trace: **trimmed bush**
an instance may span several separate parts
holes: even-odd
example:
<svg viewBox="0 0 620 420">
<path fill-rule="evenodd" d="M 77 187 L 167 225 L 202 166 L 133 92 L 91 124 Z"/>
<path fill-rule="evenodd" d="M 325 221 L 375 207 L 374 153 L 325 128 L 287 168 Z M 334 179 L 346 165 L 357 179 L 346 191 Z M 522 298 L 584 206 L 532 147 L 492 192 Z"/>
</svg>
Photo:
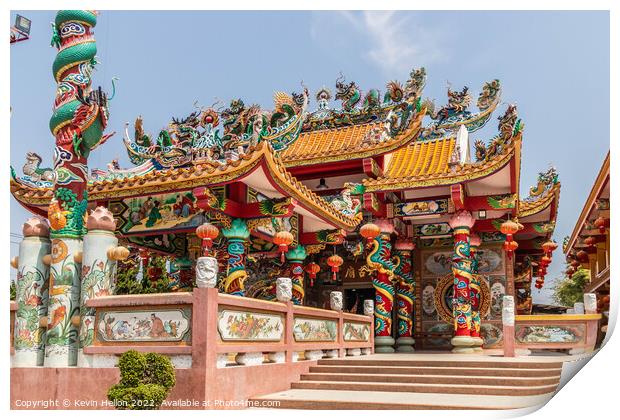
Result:
<svg viewBox="0 0 620 420">
<path fill-rule="evenodd" d="M 133 349 L 124 353 L 120 358 L 118 364 L 120 371 L 121 378 L 119 383 L 112 386 L 109 390 L 107 395 L 109 400 L 114 403 L 116 409 L 131 410 L 154 410 L 159 408 L 176 382 L 174 367 L 168 357 L 154 353 L 141 354 Z"/>
</svg>

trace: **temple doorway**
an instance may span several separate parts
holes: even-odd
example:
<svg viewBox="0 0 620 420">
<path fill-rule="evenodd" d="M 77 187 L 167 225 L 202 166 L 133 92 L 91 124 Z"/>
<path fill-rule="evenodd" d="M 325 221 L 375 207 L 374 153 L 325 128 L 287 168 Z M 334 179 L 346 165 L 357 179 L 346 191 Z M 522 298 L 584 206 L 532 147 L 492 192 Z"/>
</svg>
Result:
<svg viewBox="0 0 620 420">
<path fill-rule="evenodd" d="M 345 289 L 344 298 L 345 311 L 352 313 L 361 314 L 363 315 L 363 301 L 369 299 L 374 301 L 375 296 L 375 292 L 374 287 L 370 286 L 370 287 L 360 287 Z"/>
</svg>

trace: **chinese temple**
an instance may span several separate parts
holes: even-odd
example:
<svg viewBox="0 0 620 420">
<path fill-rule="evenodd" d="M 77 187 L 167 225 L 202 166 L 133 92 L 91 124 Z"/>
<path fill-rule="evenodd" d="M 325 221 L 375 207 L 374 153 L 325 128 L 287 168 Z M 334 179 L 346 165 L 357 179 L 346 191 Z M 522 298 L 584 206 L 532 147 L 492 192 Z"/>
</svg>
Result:
<svg viewBox="0 0 620 420">
<path fill-rule="evenodd" d="M 168 256 L 178 273 L 178 282 L 170 285 L 170 291 L 192 290 L 195 275 L 194 268 L 207 240 L 209 253 L 219 261 L 218 288 L 221 293 L 275 301 L 277 277 L 292 277 L 294 304 L 328 309 L 330 292 L 343 292 L 345 311 L 362 314 L 364 300 L 375 299 L 375 342 L 377 351 L 404 351 L 480 347 L 490 348 L 501 345 L 501 297 L 515 295 L 518 314 L 531 312 L 531 285 L 541 288 L 555 243 L 551 242 L 558 208 L 560 185 L 554 168 L 539 174 L 538 184 L 522 195 L 520 177 L 524 125 L 515 105 L 501 106 L 501 81 L 492 79 L 481 87 L 477 96 L 466 86 L 459 90 L 448 89 L 446 103 L 438 105 L 423 96 L 428 77 L 424 68 L 412 70 L 406 82 L 389 81 L 383 90 L 362 88 L 340 75 L 333 91 L 324 87 L 313 93 L 303 85 L 299 93 L 275 92 L 273 109 L 267 110 L 242 99 L 233 99 L 228 106 L 200 107 L 184 118 L 174 118 L 156 136 L 147 132 L 139 115 L 132 130 L 126 127 L 123 143 L 133 167 L 122 169 L 116 160 L 103 169 L 88 169 L 88 154 L 107 140 L 108 108 L 114 97 L 89 85 L 96 46 L 88 29 L 95 24 L 95 16 L 85 11 L 80 31 L 62 20 L 65 16 L 59 13 L 53 42 L 60 49 L 52 69 L 58 86 L 50 128 L 55 137 L 54 168 L 41 168 L 42 157 L 53 149 L 28 153 L 22 175 L 11 169 L 11 195 L 29 211 L 50 221 L 53 261 L 68 265 L 61 257 L 77 252 L 96 208 L 113 228 L 110 241 L 125 248 L 144 265 L 152 255 Z M 66 287 L 80 282 L 64 274 L 51 276 L 50 294 L 56 296 L 58 323 L 66 322 L 80 302 Z M 487 141 L 471 139 L 487 123 L 498 125 L 498 134 Z M 114 293 L 113 281 L 98 295 Z"/>
</svg>

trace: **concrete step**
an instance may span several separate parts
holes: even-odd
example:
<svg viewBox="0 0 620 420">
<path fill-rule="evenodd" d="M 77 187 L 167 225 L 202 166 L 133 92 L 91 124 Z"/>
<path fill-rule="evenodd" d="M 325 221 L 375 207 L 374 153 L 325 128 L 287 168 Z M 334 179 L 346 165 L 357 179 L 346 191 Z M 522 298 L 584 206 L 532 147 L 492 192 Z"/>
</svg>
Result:
<svg viewBox="0 0 620 420">
<path fill-rule="evenodd" d="M 402 367 L 448 367 L 453 368 L 457 367 L 478 368 L 482 367 L 489 368 L 504 369 L 508 368 L 527 369 L 561 369 L 563 363 L 559 362 L 531 362 L 503 361 L 506 359 L 488 360 L 469 360 L 465 359 L 453 360 L 436 360 L 432 359 L 424 360 L 378 360 L 375 358 L 358 358 L 354 359 L 323 359 L 318 361 L 318 366 L 379 366 Z"/>
<path fill-rule="evenodd" d="M 340 390 L 355 391 L 403 392 L 426 393 L 436 393 L 459 394 L 482 395 L 526 396 L 537 395 L 556 392 L 557 384 L 552 385 L 530 386 L 467 385 L 433 384 L 386 383 L 366 382 L 326 381 L 301 381 L 290 384 L 292 389 Z"/>
<path fill-rule="evenodd" d="M 400 383 L 441 384 L 456 385 L 460 384 L 467 385 L 487 385 L 510 386 L 536 386 L 553 385 L 557 386 L 560 380 L 560 376 L 534 377 L 465 376 L 447 375 L 432 375 L 378 374 L 358 373 L 354 374 L 332 373 L 309 373 L 301 375 L 301 381 L 327 381 L 336 382 L 340 381 L 349 382 L 367 382 Z"/>
<path fill-rule="evenodd" d="M 427 410 L 433 409 L 446 410 L 459 410 L 472 409 L 483 410 L 514 409 L 539 406 L 548 402 L 553 393 L 530 396 L 513 397 L 488 395 L 478 398 L 474 398 L 470 395 L 434 393 L 386 392 L 329 390 L 294 389 L 261 396 L 250 399 L 257 402 L 268 401 L 265 407 L 287 409 L 354 410 Z"/>
<path fill-rule="evenodd" d="M 361 366 L 340 364 L 321 364 L 310 367 L 310 373 L 330 373 L 353 374 L 373 374 L 396 375 L 440 375 L 463 376 L 484 376 L 507 377 L 542 377 L 559 376 L 562 368 L 540 369 L 510 368 L 500 368 L 478 367 L 474 368 L 462 367 L 430 367 L 426 366 L 408 367 L 377 365 L 365 365 Z"/>
</svg>

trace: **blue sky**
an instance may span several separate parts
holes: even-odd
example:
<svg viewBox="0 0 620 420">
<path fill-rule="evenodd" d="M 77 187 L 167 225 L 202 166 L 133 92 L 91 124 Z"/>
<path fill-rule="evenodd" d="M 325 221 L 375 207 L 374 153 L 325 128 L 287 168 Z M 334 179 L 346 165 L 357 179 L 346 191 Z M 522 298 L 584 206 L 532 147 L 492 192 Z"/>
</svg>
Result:
<svg viewBox="0 0 620 420">
<path fill-rule="evenodd" d="M 499 77 L 503 85 L 503 102 L 516 103 L 525 125 L 521 173 L 521 190 L 524 195 L 535 182 L 537 173 L 552 164 L 558 168 L 562 185 L 559 215 L 554 239 L 559 242 L 571 231 L 609 147 L 609 16 L 607 12 L 208 12 L 102 12 L 95 30 L 100 64 L 94 81 L 109 90 L 111 77 L 119 77 L 117 94 L 111 105 L 110 130 L 118 133 L 90 156 L 90 167 L 101 167 L 117 156 L 124 167 L 129 165 L 121 142 L 125 123 L 142 114 L 147 132 L 155 133 L 167 124 L 171 116 L 184 116 L 193 111 L 194 101 L 207 106 L 219 98 L 226 102 L 235 97 L 270 108 L 273 91 L 299 90 L 301 80 L 314 92 L 324 85 L 332 89 L 340 70 L 363 89 L 383 88 L 390 79 L 406 80 L 411 67 L 426 66 L 428 77 L 424 95 L 444 104 L 448 81 L 455 89 L 467 84 L 476 96 L 484 81 Z M 50 45 L 50 24 L 56 12 L 19 12 L 32 20 L 31 40 L 11 46 L 11 163 L 20 171 L 26 151 L 35 151 L 44 156 L 46 166 L 51 166 L 53 140 L 48 128 L 55 88 L 50 69 L 56 52 Z M 560 276 L 564 256 L 557 250 L 544 290 L 533 294 L 535 302 L 548 302 L 553 277 Z M 11 199 L 11 232 L 19 233 L 27 212 Z M 496 132 L 495 118 L 487 128 L 472 135 L 487 140 Z M 17 245 L 11 245 L 11 255 L 17 254 Z"/>
</svg>

